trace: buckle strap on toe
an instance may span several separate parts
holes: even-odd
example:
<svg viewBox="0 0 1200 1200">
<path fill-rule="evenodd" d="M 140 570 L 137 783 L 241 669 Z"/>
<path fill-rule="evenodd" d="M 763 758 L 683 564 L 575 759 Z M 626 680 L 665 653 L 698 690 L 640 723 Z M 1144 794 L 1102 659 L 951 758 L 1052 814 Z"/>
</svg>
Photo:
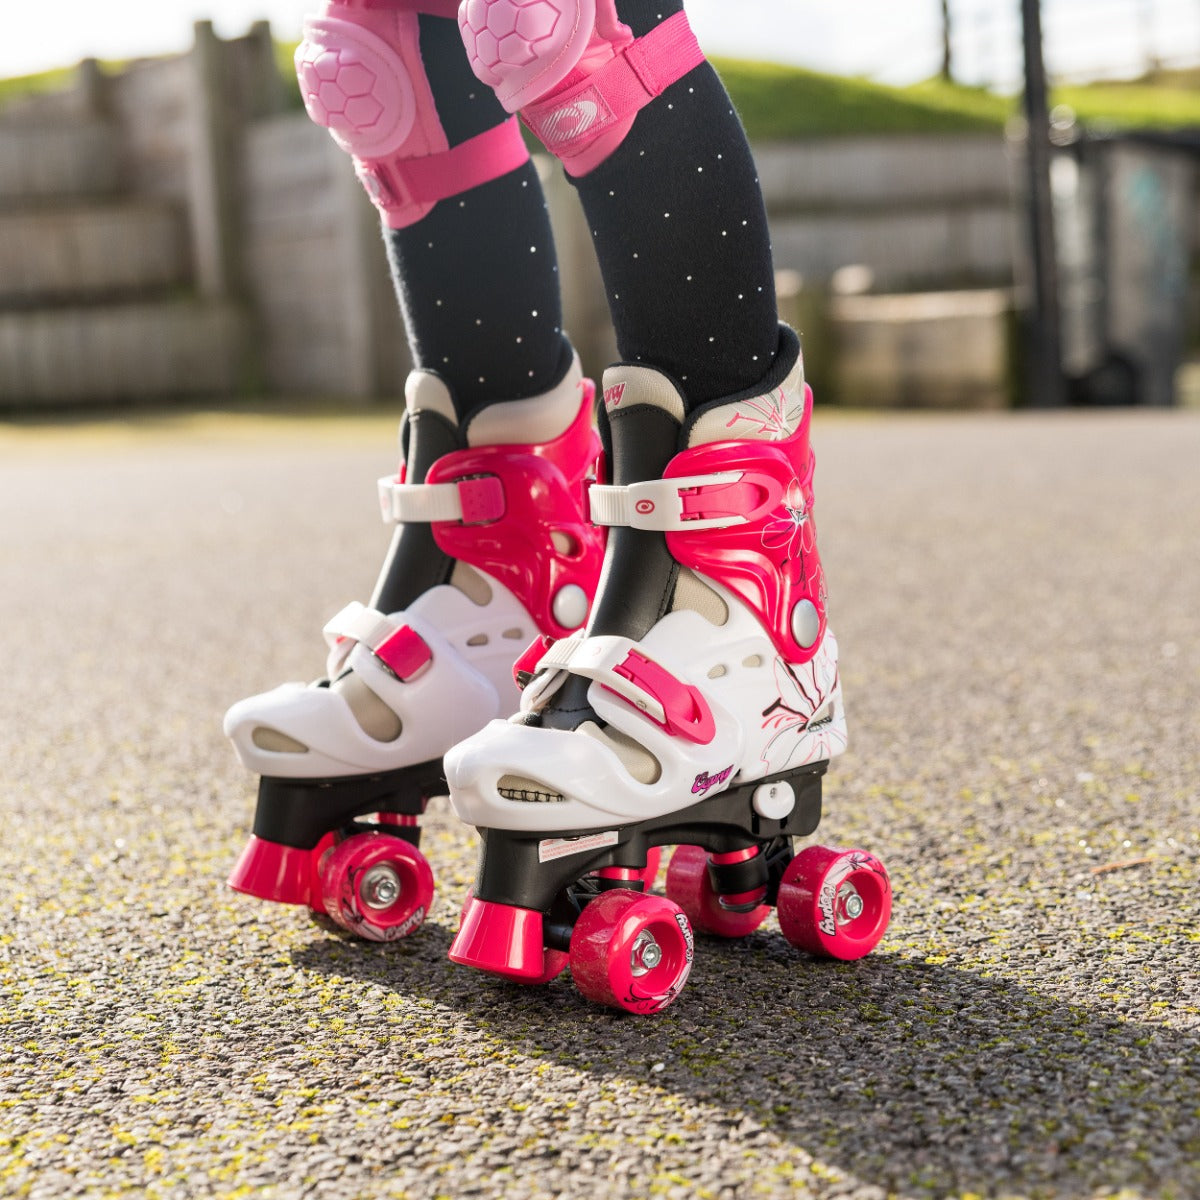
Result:
<svg viewBox="0 0 1200 1200">
<path fill-rule="evenodd" d="M 363 645 L 392 676 L 403 682 L 417 674 L 433 657 L 428 644 L 409 626 L 397 623 L 385 615 L 358 602 L 351 602 L 324 626 L 323 633 L 327 643 L 344 660 L 351 644 Z"/>
<path fill-rule="evenodd" d="M 680 680 L 666 668 L 648 656 L 638 644 L 627 638 L 612 636 L 587 637 L 576 635 L 554 643 L 539 660 L 536 672 L 566 670 L 597 682 L 605 689 L 636 709 L 666 732 L 703 745 L 712 741 L 716 731 L 715 720 L 707 701 L 697 688 Z"/>
</svg>

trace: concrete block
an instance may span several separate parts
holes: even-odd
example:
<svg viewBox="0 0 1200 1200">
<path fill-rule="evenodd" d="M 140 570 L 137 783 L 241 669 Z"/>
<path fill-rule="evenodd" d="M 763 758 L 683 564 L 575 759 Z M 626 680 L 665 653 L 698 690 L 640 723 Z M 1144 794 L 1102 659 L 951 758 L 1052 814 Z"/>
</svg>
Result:
<svg viewBox="0 0 1200 1200">
<path fill-rule="evenodd" d="M 780 268 L 797 270 L 807 279 L 827 279 L 842 266 L 858 263 L 870 265 L 879 286 L 894 290 L 946 285 L 949 280 L 992 285 L 1011 280 L 1013 233 L 1011 208 L 1007 202 L 973 205 L 942 201 L 913 209 L 818 211 L 801 214 L 770 212 L 774 258 Z"/>
<path fill-rule="evenodd" d="M 801 140 L 796 142 L 759 144 L 753 148 L 760 181 L 768 207 L 782 211 L 806 209 L 894 209 L 944 202 L 952 196 L 958 203 L 992 205 L 1009 199 L 1009 174 L 1004 137 L 997 135 L 855 137 Z"/>
<path fill-rule="evenodd" d="M 1008 405 L 1010 393 L 1010 328 L 1011 294 L 1005 289 L 898 295 L 835 296 L 831 304 L 831 320 L 836 353 L 836 398 L 843 404 L 857 407 L 1000 408 Z"/>
</svg>

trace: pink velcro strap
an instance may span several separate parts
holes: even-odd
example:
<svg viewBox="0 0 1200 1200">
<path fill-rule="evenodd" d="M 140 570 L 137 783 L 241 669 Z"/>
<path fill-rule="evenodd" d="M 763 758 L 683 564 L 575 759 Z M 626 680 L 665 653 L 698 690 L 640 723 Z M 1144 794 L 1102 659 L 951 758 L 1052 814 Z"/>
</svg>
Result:
<svg viewBox="0 0 1200 1200">
<path fill-rule="evenodd" d="M 704 61 L 704 55 L 688 22 L 685 12 L 680 11 L 631 44 L 625 51 L 625 57 L 651 99 L 661 94 L 668 87 Z"/>
<path fill-rule="evenodd" d="M 503 483 L 498 476 L 489 475 L 469 478 L 459 481 L 457 486 L 462 509 L 461 521 L 466 525 L 487 523 L 498 520 L 504 515 L 506 508 Z"/>
<path fill-rule="evenodd" d="M 704 61 L 704 55 L 682 10 L 630 44 L 596 72 L 581 81 L 521 110 L 522 118 L 550 151 L 568 164 L 608 130 L 628 120 L 670 86 Z"/>
<path fill-rule="evenodd" d="M 456 19 L 460 0 L 414 0 L 409 6 L 412 10 L 425 14 L 443 17 L 449 19 Z M 399 7 L 405 7 L 402 3 Z"/>
<path fill-rule="evenodd" d="M 376 645 L 369 647 L 376 658 L 400 681 L 406 681 L 432 660 L 432 653 L 426 642 L 410 626 L 402 626 Z"/>
<path fill-rule="evenodd" d="M 498 178 L 523 165 L 530 158 L 516 118 L 511 118 L 447 150 L 416 158 L 406 158 L 399 154 L 391 158 L 364 161 L 357 164 L 359 175 L 372 198 L 383 211 L 391 228 L 403 228 L 417 219 L 434 203 L 455 196 Z"/>
</svg>

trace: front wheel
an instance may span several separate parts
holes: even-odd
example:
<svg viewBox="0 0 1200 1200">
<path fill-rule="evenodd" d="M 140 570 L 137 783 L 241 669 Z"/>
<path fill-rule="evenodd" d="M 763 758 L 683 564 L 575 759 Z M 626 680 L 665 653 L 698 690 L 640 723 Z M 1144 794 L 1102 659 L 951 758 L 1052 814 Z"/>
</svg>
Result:
<svg viewBox="0 0 1200 1200">
<path fill-rule="evenodd" d="M 338 924 L 350 932 L 370 941 L 389 942 L 408 936 L 422 924 L 434 898 L 434 883 L 432 870 L 420 850 L 406 841 L 386 833 L 364 833 L 351 836 L 331 850 L 321 866 L 322 895 L 326 912 Z"/>
<path fill-rule="evenodd" d="M 655 1013 L 667 1007 L 679 995 L 692 969 L 693 937 L 688 918 L 678 906 L 665 897 L 616 888 L 601 894 L 585 906 L 571 934 L 569 962 L 577 988 L 589 1000 L 639 1014 Z"/>
</svg>

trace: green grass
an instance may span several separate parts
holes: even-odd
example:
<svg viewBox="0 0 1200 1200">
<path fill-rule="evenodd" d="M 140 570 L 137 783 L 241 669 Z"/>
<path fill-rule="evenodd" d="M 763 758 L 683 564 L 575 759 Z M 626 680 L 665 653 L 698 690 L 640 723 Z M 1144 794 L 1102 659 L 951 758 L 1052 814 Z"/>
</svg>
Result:
<svg viewBox="0 0 1200 1200">
<path fill-rule="evenodd" d="M 1085 124 L 1118 128 L 1175 128 L 1200 126 L 1200 87 L 1187 88 L 1162 84 L 1136 83 L 1126 84 L 1097 85 L 1056 89 L 1054 96 L 1056 102 L 1068 105 Z"/>
<path fill-rule="evenodd" d="M 1019 111 L 1019 98 L 998 95 L 985 90 L 933 80 L 902 88 L 776 64 L 717 58 L 713 62 L 726 84 L 752 140 L 762 141 L 820 137 L 914 133 L 944 134 L 1001 131 L 1008 119 Z M 1085 124 L 1111 128 L 1200 126 L 1200 69 L 1161 72 L 1142 81 L 1058 88 L 1053 93 L 1054 103 L 1068 105 Z M 69 86 L 72 70 L 62 69 L 0 81 L 0 110 L 15 98 Z M 277 62 L 292 106 L 301 107 L 291 62 L 295 43 L 276 43 Z M 107 70 L 119 69 L 119 64 L 104 64 Z"/>
<path fill-rule="evenodd" d="M 731 95 L 752 140 L 760 141 L 862 134 L 979 132 L 1002 130 L 1012 102 L 979 90 L 933 83 L 900 89 L 851 78 L 831 76 L 794 67 L 717 58 L 713 61 Z"/>
<path fill-rule="evenodd" d="M 753 141 L 786 140 L 795 138 L 908 133 L 947 134 L 1002 130 L 1007 120 L 1020 111 L 1020 99 L 934 79 L 901 89 L 858 79 L 831 76 L 792 67 L 717 58 L 713 61 L 726 84 Z M 1176 128 L 1200 125 L 1200 70 L 1185 72 L 1165 72 L 1149 80 L 1126 83 L 1097 84 L 1053 89 L 1052 102 L 1069 106 L 1084 125 L 1111 128 Z"/>
<path fill-rule="evenodd" d="M 72 68 L 61 68 L 45 72 L 0 80 L 0 111 L 14 101 L 30 95 L 65 89 L 70 86 L 74 72 Z"/>
</svg>

